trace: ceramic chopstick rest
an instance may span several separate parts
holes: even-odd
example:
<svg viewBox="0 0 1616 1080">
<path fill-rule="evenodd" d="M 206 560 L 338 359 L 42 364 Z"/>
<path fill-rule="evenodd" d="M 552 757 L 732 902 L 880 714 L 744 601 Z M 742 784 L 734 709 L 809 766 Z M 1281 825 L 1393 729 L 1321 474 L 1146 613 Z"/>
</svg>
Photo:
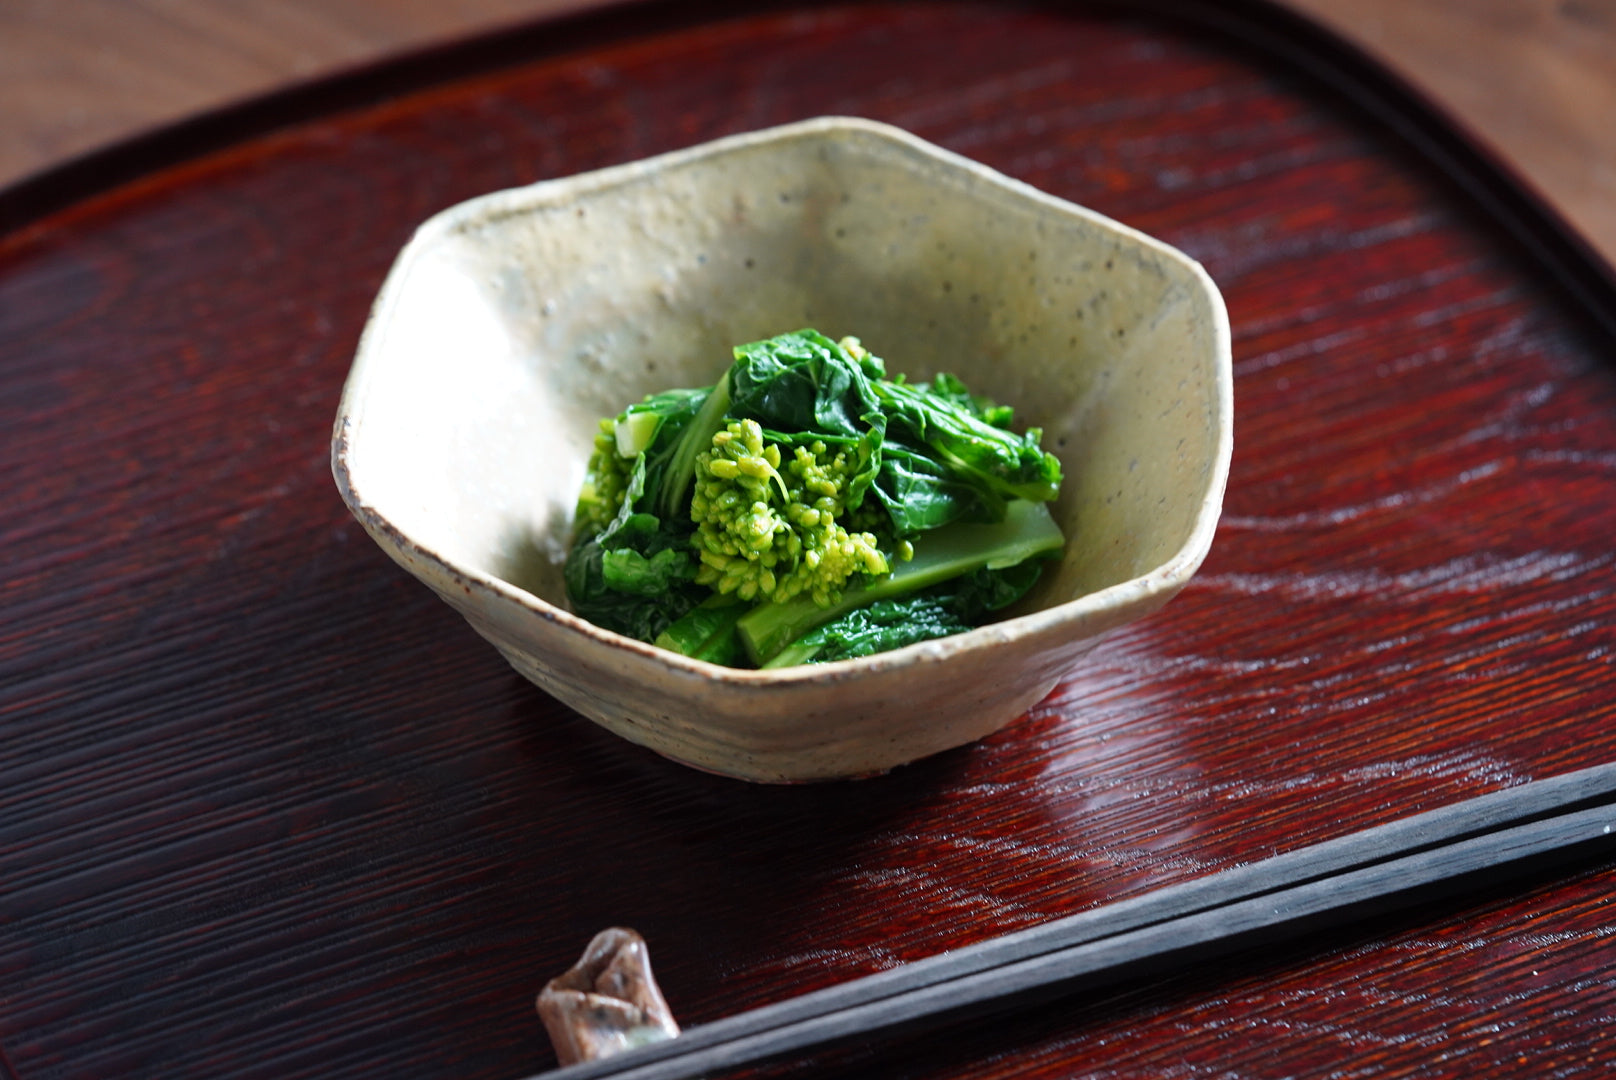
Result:
<svg viewBox="0 0 1616 1080">
<path fill-rule="evenodd" d="M 678 1036 L 680 1030 L 652 974 L 646 943 L 639 934 L 629 929 L 609 928 L 593 937 L 576 965 L 550 981 L 537 998 L 536 1006 L 562 1066 L 609 1057 L 628 1049 Z"/>
</svg>

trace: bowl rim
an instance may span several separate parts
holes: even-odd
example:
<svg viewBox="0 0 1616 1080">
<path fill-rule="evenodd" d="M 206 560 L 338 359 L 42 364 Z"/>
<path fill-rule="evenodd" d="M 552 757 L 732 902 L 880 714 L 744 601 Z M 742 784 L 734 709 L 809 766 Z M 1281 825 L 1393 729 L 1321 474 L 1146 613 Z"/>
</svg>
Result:
<svg viewBox="0 0 1616 1080">
<path fill-rule="evenodd" d="M 823 116 L 728 136 L 641 159 L 480 195 L 441 210 L 420 225 L 395 259 L 368 315 L 339 403 L 331 441 L 331 467 L 336 486 L 350 512 L 379 546 L 456 606 L 454 594 L 475 595 L 513 606 L 615 653 L 636 656 L 677 674 L 741 688 L 776 688 L 849 679 L 897 668 L 926 667 L 966 652 L 1041 637 L 1070 622 L 1085 620 L 1109 611 L 1154 610 L 1187 584 L 1209 551 L 1221 513 L 1233 449 L 1232 337 L 1226 305 L 1218 288 L 1200 263 L 1167 243 L 1088 208 L 1053 195 L 891 125 L 859 117 Z M 368 500 L 354 476 L 351 460 L 355 437 L 365 418 L 366 392 L 378 367 L 377 342 L 390 317 L 417 252 L 468 224 L 524 213 L 584 192 L 601 190 L 704 159 L 786 140 L 844 135 L 852 133 L 894 143 L 984 183 L 1101 227 L 1180 266 L 1200 288 L 1212 316 L 1215 445 L 1208 477 L 1190 533 L 1172 556 L 1143 574 L 1052 606 L 957 634 L 859 658 L 767 670 L 734 668 L 684 656 L 601 627 L 498 577 L 458 564 L 405 534 Z"/>
</svg>

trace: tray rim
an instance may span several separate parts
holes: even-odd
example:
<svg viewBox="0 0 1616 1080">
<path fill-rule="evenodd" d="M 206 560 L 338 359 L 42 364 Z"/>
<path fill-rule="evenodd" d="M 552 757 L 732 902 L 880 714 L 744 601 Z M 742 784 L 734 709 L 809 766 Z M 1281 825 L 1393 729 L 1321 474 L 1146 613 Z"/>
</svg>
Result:
<svg viewBox="0 0 1616 1080">
<path fill-rule="evenodd" d="M 305 123 L 574 51 L 732 18 L 803 9 L 864 6 L 869 0 L 760 0 L 739 11 L 720 0 L 602 0 L 585 9 L 547 14 L 345 67 L 151 128 L 44 168 L 0 188 L 0 243 L 8 242 L 55 216 L 169 168 Z M 1345 103 L 1444 177 L 1571 301 L 1582 321 L 1616 347 L 1616 266 L 1612 266 L 1519 172 L 1448 111 L 1373 56 L 1309 16 L 1274 0 L 1032 0 L 1031 6 L 1056 12 L 1151 20 L 1195 29 Z"/>
</svg>

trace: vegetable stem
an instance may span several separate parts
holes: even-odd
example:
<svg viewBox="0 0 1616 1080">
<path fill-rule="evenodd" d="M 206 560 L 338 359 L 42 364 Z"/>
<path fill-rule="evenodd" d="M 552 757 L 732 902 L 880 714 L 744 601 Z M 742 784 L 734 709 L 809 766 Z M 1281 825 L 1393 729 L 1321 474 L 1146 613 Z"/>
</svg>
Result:
<svg viewBox="0 0 1616 1080">
<path fill-rule="evenodd" d="M 693 480 L 697 455 L 710 447 L 713 436 L 725 426 L 725 417 L 731 402 L 729 375 L 727 371 L 709 394 L 694 418 L 681 434 L 679 443 L 672 456 L 659 493 L 658 510 L 662 518 L 686 517 L 688 497 Z"/>
<path fill-rule="evenodd" d="M 911 593 L 984 567 L 1001 568 L 1017 564 L 1029 558 L 1056 553 L 1064 547 L 1065 538 L 1044 503 L 1013 500 L 1008 504 L 1004 520 L 992 524 L 954 523 L 915 539 L 913 560 L 899 563 L 890 573 L 846 590 L 839 601 L 823 607 L 805 596 L 783 603 L 766 602 L 745 613 L 736 624 L 737 635 L 754 664 L 770 666 L 783 649 L 807 631 L 866 603 Z"/>
<path fill-rule="evenodd" d="M 673 623 L 654 640 L 656 646 L 690 657 L 720 664 L 730 664 L 740 652 L 735 637 L 735 624 L 749 608 L 732 597 L 715 594 Z"/>
</svg>

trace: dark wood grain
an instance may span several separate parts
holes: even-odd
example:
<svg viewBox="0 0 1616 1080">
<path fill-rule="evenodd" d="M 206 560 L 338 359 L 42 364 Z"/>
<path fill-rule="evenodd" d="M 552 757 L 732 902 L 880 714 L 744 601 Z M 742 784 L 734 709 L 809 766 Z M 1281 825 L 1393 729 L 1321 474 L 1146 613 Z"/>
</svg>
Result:
<svg viewBox="0 0 1616 1080">
<path fill-rule="evenodd" d="M 0 185 L 166 123 L 406 49 L 499 30 L 519 20 L 602 6 L 605 0 L 247 0 L 76 0 L 72 3 L 11 2 L 0 9 Z M 1616 1 L 1596 0 L 1276 0 L 1328 24 L 1393 66 L 1484 142 L 1500 151 L 1612 264 L 1616 264 L 1616 126 L 1608 122 L 1616 107 Z"/>
<path fill-rule="evenodd" d="M 578 23 L 527 61 L 270 130 L 65 207 L 0 239 L 0 525 L 5 618 L 0 637 L 0 1046 L 17 1077 L 523 1076 L 551 1064 L 531 998 L 605 924 L 644 932 L 674 1012 L 689 1025 L 1371 825 L 1616 756 L 1616 373 L 1589 322 L 1454 184 L 1316 85 L 1195 32 L 1086 10 L 953 3 L 720 12 L 674 5 L 643 21 Z M 613 739 L 530 686 L 350 523 L 328 477 L 328 426 L 370 296 L 415 223 L 466 196 L 827 111 L 880 118 L 1169 240 L 1204 262 L 1228 298 L 1236 344 L 1237 449 L 1221 531 L 1202 573 L 1166 611 L 1111 638 L 1028 716 L 990 740 L 863 783 L 767 790 L 693 773 Z M 1616 1066 L 1608 865 L 1496 891 L 1019 1018 L 816 1062 L 835 1074 L 895 1076 L 1602 1076 Z"/>
<path fill-rule="evenodd" d="M 1609 861 L 1616 846 L 1616 765 L 1601 765 L 1509 788 L 1067 916 L 684 1030 L 679 1036 L 543 1074 L 545 1080 L 697 1080 L 741 1067 L 909 1030 L 941 1031 L 967 1017 L 1005 1013 L 1072 994 L 1318 934 L 1370 916 L 1446 897 L 1471 895 L 1480 888 L 1584 861 Z"/>
</svg>

